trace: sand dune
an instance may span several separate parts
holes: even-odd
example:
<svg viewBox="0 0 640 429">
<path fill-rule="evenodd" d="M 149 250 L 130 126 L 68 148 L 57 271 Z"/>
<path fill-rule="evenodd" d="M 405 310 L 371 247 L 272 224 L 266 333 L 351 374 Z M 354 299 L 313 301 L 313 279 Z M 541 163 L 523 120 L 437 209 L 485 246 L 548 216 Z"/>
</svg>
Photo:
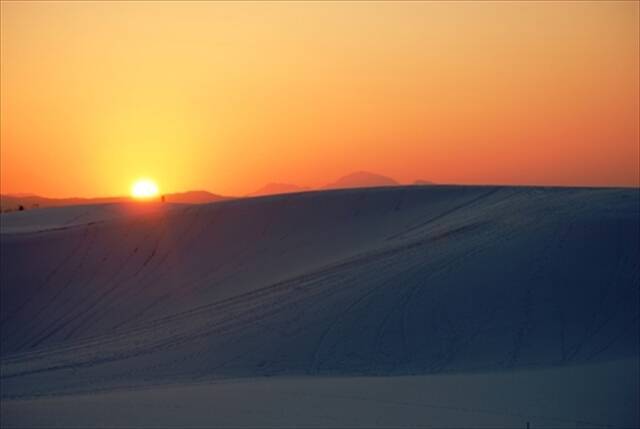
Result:
<svg viewBox="0 0 640 429">
<path fill-rule="evenodd" d="M 329 191 L 225 201 L 203 205 L 152 205 L 133 214 L 125 206 L 73 207 L 2 215 L 2 353 L 1 372 L 3 408 L 9 426 L 35 424 L 46 415 L 63 425 L 76 422 L 68 406 L 86 394 L 117 389 L 98 396 L 106 404 L 102 422 L 123 423 L 110 417 L 125 397 L 160 407 L 176 395 L 153 385 L 172 385 L 182 389 L 210 389 L 210 395 L 225 397 L 231 388 L 251 393 L 255 412 L 272 388 L 282 407 L 295 392 L 304 392 L 314 400 L 296 399 L 302 410 L 318 403 L 318 392 L 344 392 L 340 383 L 350 383 L 352 410 L 360 397 L 372 407 L 391 382 L 400 391 L 394 414 L 415 401 L 425 406 L 416 415 L 429 426 L 508 425 L 530 419 L 548 426 L 586 424 L 638 425 L 638 411 L 627 403 L 638 398 L 638 380 L 619 384 L 619 374 L 637 371 L 639 351 L 639 202 L 637 190 L 504 187 L 428 186 Z M 394 421 L 365 419 L 328 407 L 325 415 L 280 413 L 272 406 L 270 417 L 236 420 L 247 413 L 245 404 L 234 413 L 227 400 L 216 405 L 226 410 L 212 415 L 188 414 L 203 424 L 248 424 L 393 425 Z M 574 377 L 558 400 L 573 404 L 559 413 L 540 405 L 540 394 L 587 365 L 598 378 Z M 503 383 L 506 374 L 517 374 L 530 391 L 514 406 L 499 401 L 510 389 Z M 479 374 L 493 374 L 482 383 L 494 396 L 456 391 Z M 439 404 L 441 413 L 425 412 L 438 389 L 451 391 Z M 602 401 L 602 390 L 624 396 L 615 404 Z M 473 417 L 447 408 L 496 411 Z M 124 424 L 150 425 L 141 413 Z M 412 413 L 394 422 L 410 425 Z"/>
<path fill-rule="evenodd" d="M 169 211 L 176 207 L 180 207 L 181 204 L 153 202 L 144 202 L 144 203 L 128 201 L 129 202 L 112 203 L 89 205 L 75 205 L 69 206 L 40 208 L 36 210 L 29 210 L 22 212 L 13 212 L 2 214 L 0 221 L 0 232 L 4 234 L 31 233 L 72 228 L 78 226 L 90 227 L 96 224 L 121 219 L 133 219 L 140 215 Z"/>
</svg>

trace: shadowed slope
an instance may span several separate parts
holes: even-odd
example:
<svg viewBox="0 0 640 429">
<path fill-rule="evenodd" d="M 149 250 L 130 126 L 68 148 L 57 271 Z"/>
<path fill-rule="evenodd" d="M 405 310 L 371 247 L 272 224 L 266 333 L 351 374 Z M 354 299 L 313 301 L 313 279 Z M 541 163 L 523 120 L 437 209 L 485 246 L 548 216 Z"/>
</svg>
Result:
<svg viewBox="0 0 640 429">
<path fill-rule="evenodd" d="M 566 189 L 432 186 L 320 192 L 178 207 L 55 231 L 2 235 L 2 394 L 9 396 L 97 389 L 157 383 L 282 374 L 398 374 L 488 370 L 638 357 L 638 232 L 639 201 L 636 190 Z"/>
</svg>

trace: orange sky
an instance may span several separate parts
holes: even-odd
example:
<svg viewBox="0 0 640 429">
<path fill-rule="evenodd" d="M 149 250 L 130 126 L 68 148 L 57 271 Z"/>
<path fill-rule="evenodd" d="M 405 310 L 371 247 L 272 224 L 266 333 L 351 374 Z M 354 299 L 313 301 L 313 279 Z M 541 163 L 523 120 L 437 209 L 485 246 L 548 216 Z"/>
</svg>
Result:
<svg viewBox="0 0 640 429">
<path fill-rule="evenodd" d="M 244 195 L 271 181 L 318 187 L 354 170 L 370 170 L 407 182 L 418 178 L 443 183 L 474 183 L 639 186 L 639 2 L 470 2 L 367 2 L 233 3 L 211 2 L 18 2 L 2 2 L 0 192 L 30 192 L 53 197 L 127 194 L 132 181 L 141 175 L 155 178 L 164 193 L 198 188 L 229 195 Z"/>
</svg>

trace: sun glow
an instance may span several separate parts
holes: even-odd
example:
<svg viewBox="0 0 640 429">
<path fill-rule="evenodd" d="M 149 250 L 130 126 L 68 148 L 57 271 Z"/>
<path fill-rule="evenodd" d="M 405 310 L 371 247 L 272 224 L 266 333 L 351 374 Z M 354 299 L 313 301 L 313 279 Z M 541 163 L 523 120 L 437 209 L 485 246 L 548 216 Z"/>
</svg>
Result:
<svg viewBox="0 0 640 429">
<path fill-rule="evenodd" d="M 131 194 L 133 198 L 140 199 L 149 199 L 154 197 L 158 195 L 158 187 L 154 181 L 150 179 L 142 179 L 135 181 L 131 188 Z"/>
</svg>

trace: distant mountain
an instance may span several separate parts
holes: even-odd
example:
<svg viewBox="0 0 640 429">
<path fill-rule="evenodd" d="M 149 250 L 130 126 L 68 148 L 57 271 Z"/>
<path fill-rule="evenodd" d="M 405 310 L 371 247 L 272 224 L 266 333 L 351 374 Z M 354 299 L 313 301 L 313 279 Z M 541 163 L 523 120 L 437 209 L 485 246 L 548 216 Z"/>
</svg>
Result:
<svg viewBox="0 0 640 429">
<path fill-rule="evenodd" d="M 309 188 L 297 186 L 297 185 L 282 183 L 269 183 L 256 191 L 247 195 L 248 196 L 257 196 L 279 194 L 293 193 L 297 192 L 301 192 L 309 190 Z"/>
<path fill-rule="evenodd" d="M 118 197 L 76 198 L 49 198 L 35 195 L 19 196 L 6 194 L 8 195 L 0 195 L 0 211 L 4 212 L 9 211 L 18 210 L 21 205 L 27 210 L 35 208 L 68 206 L 94 204 L 104 204 L 131 201 L 131 198 L 122 196 Z M 193 204 L 200 204 L 229 199 L 230 197 L 222 196 L 205 191 L 190 191 L 181 193 L 165 194 L 165 202 Z"/>
<path fill-rule="evenodd" d="M 359 171 L 360 172 L 355 172 L 340 178 L 335 182 L 329 184 L 323 187 L 325 189 L 360 188 L 367 187 L 399 186 L 399 183 L 393 179 L 389 177 L 369 172 Z"/>
<path fill-rule="evenodd" d="M 50 198 L 33 195 L 24 196 L 10 195 L 0 195 L 0 211 L 7 211 L 18 210 L 21 205 L 24 209 L 28 209 L 46 207 L 54 207 L 89 204 L 102 204 L 126 201 L 129 198 L 123 197 L 86 198 Z"/>
<path fill-rule="evenodd" d="M 230 199 L 230 197 L 227 197 L 216 194 L 211 193 L 207 191 L 199 190 L 201 191 L 190 191 L 179 193 L 165 194 L 165 201 L 168 202 L 178 203 L 197 204 L 201 204 Z"/>
<path fill-rule="evenodd" d="M 423 180 L 417 179 L 419 180 L 415 180 L 413 184 L 416 185 L 433 185 L 436 183 L 434 182 Z"/>
</svg>

